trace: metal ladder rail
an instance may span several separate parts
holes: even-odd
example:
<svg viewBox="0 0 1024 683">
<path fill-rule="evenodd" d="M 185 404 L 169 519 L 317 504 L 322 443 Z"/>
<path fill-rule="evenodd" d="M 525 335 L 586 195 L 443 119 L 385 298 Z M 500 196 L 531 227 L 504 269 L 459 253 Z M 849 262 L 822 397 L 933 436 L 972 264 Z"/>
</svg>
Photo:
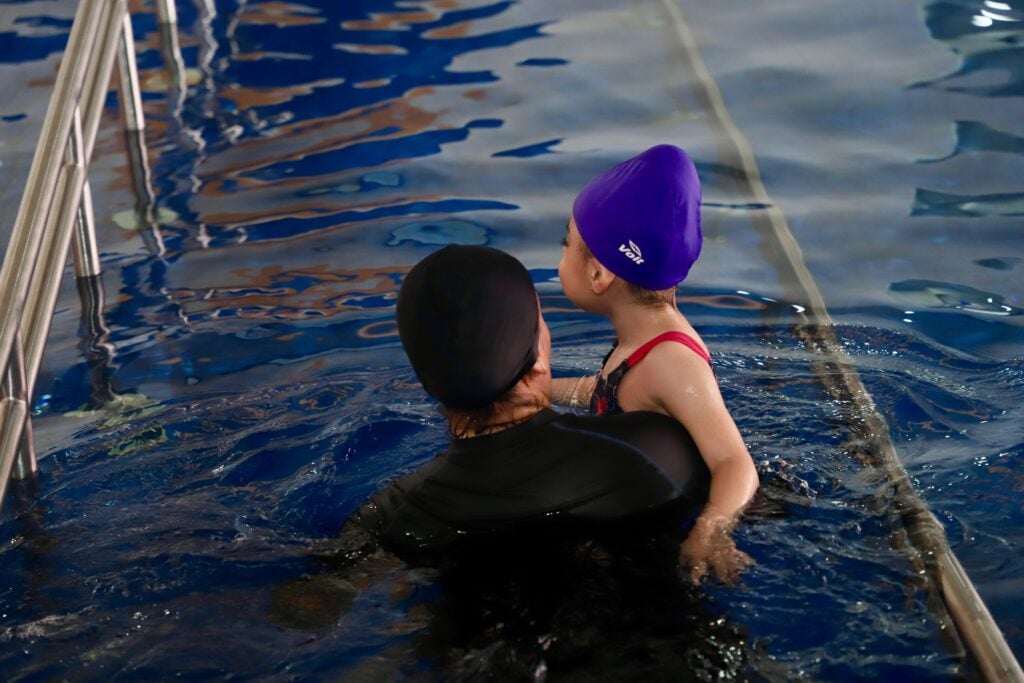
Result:
<svg viewBox="0 0 1024 683">
<path fill-rule="evenodd" d="M 86 176 L 116 54 L 119 64 L 121 101 L 128 131 L 141 130 L 143 125 L 133 34 L 125 0 L 82 0 L 77 9 L 4 261 L 0 270 L 0 506 L 12 479 L 29 479 L 38 472 L 31 426 L 30 403 L 73 233 L 75 268 L 78 277 L 96 277 L 100 272 L 93 221 L 91 195 Z"/>
</svg>

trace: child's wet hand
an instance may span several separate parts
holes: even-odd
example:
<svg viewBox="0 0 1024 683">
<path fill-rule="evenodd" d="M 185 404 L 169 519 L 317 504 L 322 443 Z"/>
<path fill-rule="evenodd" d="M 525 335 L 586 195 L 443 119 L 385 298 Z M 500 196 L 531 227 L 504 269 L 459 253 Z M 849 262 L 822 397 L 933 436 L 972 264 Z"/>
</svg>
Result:
<svg viewBox="0 0 1024 683">
<path fill-rule="evenodd" d="M 716 549 L 708 563 L 713 570 L 715 578 L 723 584 L 732 585 L 740 580 L 740 574 L 750 566 L 753 562 L 752 558 L 746 553 L 738 549 L 730 537 L 728 548 Z"/>
<path fill-rule="evenodd" d="M 689 578 L 694 585 L 698 585 L 707 575 L 724 584 L 732 584 L 738 581 L 742 572 L 754 562 L 750 556 L 736 547 L 729 525 L 720 524 L 706 520 L 699 520 L 680 548 L 680 565 L 689 573 Z"/>
</svg>

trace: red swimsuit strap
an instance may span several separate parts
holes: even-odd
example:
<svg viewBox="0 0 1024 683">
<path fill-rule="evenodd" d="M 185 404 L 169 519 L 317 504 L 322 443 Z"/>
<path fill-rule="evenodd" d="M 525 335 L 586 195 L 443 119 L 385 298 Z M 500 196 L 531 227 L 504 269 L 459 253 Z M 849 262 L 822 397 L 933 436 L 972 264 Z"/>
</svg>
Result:
<svg viewBox="0 0 1024 683">
<path fill-rule="evenodd" d="M 669 331 L 659 335 L 645 343 L 630 355 L 627 360 L 628 367 L 632 367 L 642 360 L 654 347 L 663 342 L 672 341 L 680 343 L 686 346 L 695 352 L 703 359 L 710 364 L 711 358 L 705 349 L 691 336 L 685 333 L 677 331 Z"/>
</svg>

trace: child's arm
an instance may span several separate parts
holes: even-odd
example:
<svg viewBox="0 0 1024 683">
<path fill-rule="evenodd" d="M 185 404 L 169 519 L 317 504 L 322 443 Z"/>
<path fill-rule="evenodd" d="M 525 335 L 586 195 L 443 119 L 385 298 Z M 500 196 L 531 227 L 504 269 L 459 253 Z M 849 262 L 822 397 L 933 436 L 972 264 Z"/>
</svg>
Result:
<svg viewBox="0 0 1024 683">
<path fill-rule="evenodd" d="M 750 500 L 758 487 L 758 476 L 753 461 L 723 400 L 715 377 L 708 364 L 690 350 L 678 344 L 662 344 L 652 350 L 644 363 L 637 364 L 625 378 L 619 392 L 620 404 L 628 410 L 656 410 L 673 416 L 689 431 L 712 475 L 709 500 L 681 549 L 681 559 L 691 567 L 691 578 L 696 582 L 711 569 L 722 581 L 730 581 L 750 563 L 750 558 L 736 548 L 731 533 L 740 513 Z"/>
<path fill-rule="evenodd" d="M 596 375 L 586 375 L 580 377 L 552 378 L 551 402 L 555 404 L 570 407 L 589 407 L 591 397 L 596 385 Z"/>
</svg>

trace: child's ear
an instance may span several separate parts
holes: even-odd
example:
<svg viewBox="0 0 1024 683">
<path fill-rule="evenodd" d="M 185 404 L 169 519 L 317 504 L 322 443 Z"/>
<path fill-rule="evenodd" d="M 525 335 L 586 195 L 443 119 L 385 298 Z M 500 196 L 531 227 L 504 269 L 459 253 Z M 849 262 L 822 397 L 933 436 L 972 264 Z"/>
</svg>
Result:
<svg viewBox="0 0 1024 683">
<path fill-rule="evenodd" d="M 588 273 L 591 290 L 596 295 L 600 295 L 606 292 L 616 278 L 614 274 L 602 265 L 595 259 L 590 259 L 588 266 Z"/>
</svg>

